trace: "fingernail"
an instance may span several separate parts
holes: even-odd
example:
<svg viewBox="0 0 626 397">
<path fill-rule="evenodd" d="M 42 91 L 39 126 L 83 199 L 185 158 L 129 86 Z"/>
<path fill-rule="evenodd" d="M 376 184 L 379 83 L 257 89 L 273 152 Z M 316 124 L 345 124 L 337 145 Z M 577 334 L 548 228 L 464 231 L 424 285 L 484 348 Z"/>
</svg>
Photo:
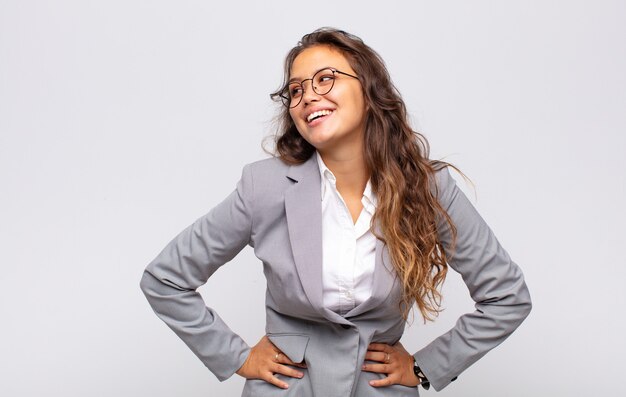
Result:
<svg viewBox="0 0 626 397">
<path fill-rule="evenodd" d="M 366 364 L 362 365 L 362 369 L 366 369 L 366 365 L 364 365 Z"/>
<path fill-rule="evenodd" d="M 374 384 L 374 381 L 370 381 L 369 384 L 372 386 L 374 386 L 375 382 Z"/>
<path fill-rule="evenodd" d="M 302 373 L 298 373 L 298 377 L 301 378 L 302 378 L 304 374 Z"/>
</svg>

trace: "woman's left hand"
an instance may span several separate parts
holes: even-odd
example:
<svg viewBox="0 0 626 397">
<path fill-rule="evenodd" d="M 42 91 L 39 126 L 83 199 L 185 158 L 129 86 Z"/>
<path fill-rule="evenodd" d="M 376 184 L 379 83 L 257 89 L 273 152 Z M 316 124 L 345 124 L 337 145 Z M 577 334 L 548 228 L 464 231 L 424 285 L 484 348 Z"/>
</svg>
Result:
<svg viewBox="0 0 626 397">
<path fill-rule="evenodd" d="M 365 356 L 365 360 L 373 361 L 377 363 L 363 363 L 362 370 L 364 371 L 387 374 L 386 378 L 369 381 L 370 385 L 375 387 L 388 386 L 396 384 L 412 387 L 419 385 L 419 380 L 413 370 L 414 358 L 405 349 L 399 341 L 395 345 L 391 345 L 379 343 L 371 343 Z"/>
</svg>

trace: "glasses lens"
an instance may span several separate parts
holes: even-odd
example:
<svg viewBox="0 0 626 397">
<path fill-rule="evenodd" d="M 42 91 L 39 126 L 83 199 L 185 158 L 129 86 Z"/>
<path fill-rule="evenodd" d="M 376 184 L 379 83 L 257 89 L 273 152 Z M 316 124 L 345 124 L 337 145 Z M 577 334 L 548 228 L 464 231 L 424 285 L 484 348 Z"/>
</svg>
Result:
<svg viewBox="0 0 626 397">
<path fill-rule="evenodd" d="M 335 77 L 333 70 L 328 68 L 329 69 L 323 69 L 319 71 L 314 75 L 312 84 L 315 92 L 319 95 L 324 95 L 328 93 L 333 88 Z"/>
<path fill-rule="evenodd" d="M 289 107 L 294 107 L 298 105 L 302 97 L 303 93 L 303 89 L 301 83 L 297 82 L 293 82 L 288 85 L 286 90 L 285 97 L 288 98 L 288 103 L 285 104 Z"/>
</svg>

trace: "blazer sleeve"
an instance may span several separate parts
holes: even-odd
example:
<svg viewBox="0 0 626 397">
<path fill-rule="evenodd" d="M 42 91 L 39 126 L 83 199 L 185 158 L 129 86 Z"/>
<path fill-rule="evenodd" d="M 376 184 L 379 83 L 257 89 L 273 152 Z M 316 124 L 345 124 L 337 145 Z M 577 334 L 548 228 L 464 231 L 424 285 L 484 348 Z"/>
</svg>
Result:
<svg viewBox="0 0 626 397">
<path fill-rule="evenodd" d="M 250 349 L 243 339 L 229 328 L 214 310 L 206 306 L 201 296 L 196 290 L 222 265 L 229 261 L 251 241 L 252 222 L 250 209 L 253 194 L 251 173 L 246 165 L 235 190 L 222 202 L 175 237 L 145 269 L 140 284 L 142 290 L 157 316 L 167 324 L 187 345 L 220 381 L 227 379 L 243 365 Z"/>
<path fill-rule="evenodd" d="M 453 250 L 451 231 L 447 223 L 441 218 L 438 225 L 439 235 L 448 256 L 448 262 L 451 268 L 460 273 L 475 303 L 476 311 L 461 316 L 453 328 L 433 341 L 413 356 L 434 388 L 438 391 L 445 387 L 473 363 L 502 342 L 516 329 L 531 311 L 531 300 L 522 272 L 499 243 L 491 230 L 456 184 L 446 167 L 436 173 L 437 196 L 441 204 L 451 218 L 457 229 L 457 239 Z"/>
</svg>

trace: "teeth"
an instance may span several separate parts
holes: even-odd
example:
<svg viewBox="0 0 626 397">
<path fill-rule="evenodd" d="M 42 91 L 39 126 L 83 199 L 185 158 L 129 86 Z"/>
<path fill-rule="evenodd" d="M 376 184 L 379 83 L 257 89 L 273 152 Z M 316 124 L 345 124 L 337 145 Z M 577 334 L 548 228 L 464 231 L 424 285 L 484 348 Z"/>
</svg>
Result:
<svg viewBox="0 0 626 397">
<path fill-rule="evenodd" d="M 310 122 L 314 119 L 318 117 L 329 115 L 333 112 L 330 110 L 321 110 L 311 114 L 307 117 L 307 121 Z"/>
</svg>

